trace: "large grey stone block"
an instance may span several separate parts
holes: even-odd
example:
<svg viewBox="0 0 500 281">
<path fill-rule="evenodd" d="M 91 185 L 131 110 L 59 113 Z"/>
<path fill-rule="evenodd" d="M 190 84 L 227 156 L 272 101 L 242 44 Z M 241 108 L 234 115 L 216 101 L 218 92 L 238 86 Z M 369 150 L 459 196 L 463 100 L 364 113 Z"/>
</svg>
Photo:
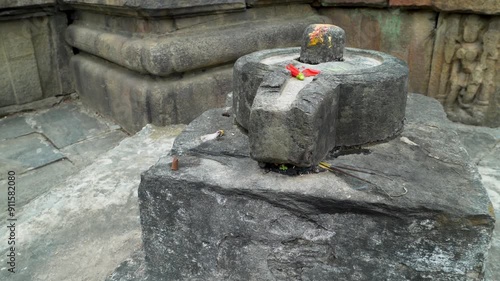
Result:
<svg viewBox="0 0 500 281">
<path fill-rule="evenodd" d="M 173 151 L 179 158 L 179 169 L 175 172 L 170 169 L 171 156 L 163 158 L 142 176 L 139 195 L 145 257 L 149 278 L 156 280 L 452 280 L 483 280 L 485 256 L 490 244 L 494 221 L 493 209 L 477 171 L 453 130 L 449 126 L 409 120 L 400 138 L 364 148 L 370 153 L 345 155 L 327 161 L 339 165 L 349 165 L 370 170 L 379 175 L 357 174 L 375 186 L 344 175 L 339 176 L 327 172 L 293 177 L 263 171 L 248 156 L 249 151 L 234 149 L 249 141 L 241 129 L 221 114 L 226 110 L 212 110 L 205 113 L 188 126 L 175 142 Z M 409 104 L 412 110 L 426 116 L 428 109 L 441 110 L 439 105 L 429 97 Z M 217 140 L 195 144 L 196 138 L 215 129 L 224 129 L 226 134 Z"/>
<path fill-rule="evenodd" d="M 177 77 L 166 78 L 154 77 L 138 74 L 109 62 L 89 55 L 80 54 L 71 58 L 71 67 L 74 72 L 77 83 L 77 90 L 83 102 L 104 115 L 111 117 L 129 132 L 136 132 L 149 123 L 157 125 L 163 125 L 183 123 L 189 123 L 204 111 L 210 108 L 223 106 L 226 94 L 230 91 L 231 79 L 231 66 L 223 66 L 211 69 L 207 71 L 190 73 L 185 75 L 181 78 Z"/>
<path fill-rule="evenodd" d="M 64 32 L 67 22 L 66 15 L 62 13 L 53 13 L 49 16 L 41 16 L 4 21 L 0 21 L 0 37 L 5 39 L 0 44 L 0 52 L 5 54 L 0 57 L 0 86 L 3 90 L 0 94 L 0 107 L 25 104 L 53 96 L 67 94 L 74 92 L 73 78 L 69 70 L 69 60 L 72 54 L 71 48 L 63 41 Z"/>
<path fill-rule="evenodd" d="M 4 39 L 0 45 L 0 51 L 4 54 L 6 70 L 0 74 L 3 78 L 0 80 L 7 91 L 7 95 L 13 97 L 5 104 L 0 104 L 0 106 L 5 106 L 15 104 L 21 104 L 40 99 L 43 96 L 37 69 L 37 63 L 35 53 L 35 48 L 32 42 L 30 33 L 28 20 L 23 20 L 19 21 L 14 21 L 0 22 L 0 37 Z M 4 82 L 10 84 L 5 86 Z"/>
</svg>

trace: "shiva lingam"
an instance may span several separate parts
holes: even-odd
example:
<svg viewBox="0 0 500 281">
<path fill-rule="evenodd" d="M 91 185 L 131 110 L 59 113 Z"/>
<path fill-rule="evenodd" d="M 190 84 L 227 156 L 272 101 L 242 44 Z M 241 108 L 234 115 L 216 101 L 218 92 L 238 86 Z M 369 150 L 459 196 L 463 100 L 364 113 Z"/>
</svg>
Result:
<svg viewBox="0 0 500 281">
<path fill-rule="evenodd" d="M 235 62 L 233 82 L 233 109 L 237 123 L 248 131 L 251 158 L 261 163 L 287 164 L 299 167 L 311 167 L 317 165 L 334 147 L 349 147 L 385 141 L 393 138 L 402 132 L 407 96 L 408 69 L 406 63 L 392 56 L 379 52 L 345 47 L 345 31 L 339 27 L 326 24 L 317 24 L 308 26 L 304 33 L 301 47 L 259 51 L 242 57 Z"/>
</svg>

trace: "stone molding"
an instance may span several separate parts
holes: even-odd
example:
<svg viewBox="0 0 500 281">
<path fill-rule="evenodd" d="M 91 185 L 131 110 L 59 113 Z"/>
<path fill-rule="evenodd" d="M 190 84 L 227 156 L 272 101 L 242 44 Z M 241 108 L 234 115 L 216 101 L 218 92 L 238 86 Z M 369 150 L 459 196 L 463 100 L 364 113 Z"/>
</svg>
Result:
<svg viewBox="0 0 500 281">
<path fill-rule="evenodd" d="M 320 6 L 339 6 L 362 7 L 377 7 L 381 8 L 385 7 L 398 8 L 423 9 L 432 9 L 436 11 L 448 12 L 467 13 L 487 14 L 494 15 L 500 14 L 500 5 L 498 0 L 484 0 L 480 1 L 468 0 L 320 0 Z"/>
<path fill-rule="evenodd" d="M 431 8 L 435 10 L 445 12 L 468 13 L 487 14 L 492 15 L 496 15 L 500 14 L 500 2 L 497 0 L 484 0 L 480 1 L 472 0 L 389 0 L 389 6 L 393 7 L 410 8 Z"/>
<path fill-rule="evenodd" d="M 63 3 L 81 9 L 100 11 L 112 10 L 116 13 L 146 16 L 175 16 L 189 14 L 212 13 L 218 13 L 245 9 L 246 5 L 245 0 L 192 0 L 190 1 L 180 0 L 160 1 L 156 0 L 62 0 Z"/>
<path fill-rule="evenodd" d="M 86 27 L 82 25 L 76 24 L 69 26 L 67 30 L 67 40 L 70 45 L 81 50 L 113 62 L 129 69 L 140 73 L 164 76 L 223 64 L 232 62 L 244 55 L 260 49 L 272 48 L 276 46 L 289 47 L 297 45 L 302 35 L 302 31 L 307 25 L 320 22 L 324 23 L 330 21 L 325 17 L 315 16 L 305 18 L 256 22 L 243 22 L 229 27 L 225 26 L 211 29 L 195 34 L 187 32 L 174 32 L 165 36 L 138 38 Z"/>
</svg>

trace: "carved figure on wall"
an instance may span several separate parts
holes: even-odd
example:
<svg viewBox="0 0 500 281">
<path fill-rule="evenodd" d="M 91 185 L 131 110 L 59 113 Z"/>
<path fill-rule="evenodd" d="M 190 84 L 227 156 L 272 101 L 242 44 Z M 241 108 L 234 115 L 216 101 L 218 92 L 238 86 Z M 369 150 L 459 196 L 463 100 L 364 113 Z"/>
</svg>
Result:
<svg viewBox="0 0 500 281">
<path fill-rule="evenodd" d="M 431 74 L 431 82 L 429 86 L 429 95 L 436 97 L 443 105 L 450 119 L 468 124 L 492 126 L 500 126 L 500 62 L 499 58 L 500 38 L 500 19 L 492 17 L 483 17 L 476 15 L 448 15 L 441 19 L 438 28 L 435 49 L 435 57 Z"/>
</svg>

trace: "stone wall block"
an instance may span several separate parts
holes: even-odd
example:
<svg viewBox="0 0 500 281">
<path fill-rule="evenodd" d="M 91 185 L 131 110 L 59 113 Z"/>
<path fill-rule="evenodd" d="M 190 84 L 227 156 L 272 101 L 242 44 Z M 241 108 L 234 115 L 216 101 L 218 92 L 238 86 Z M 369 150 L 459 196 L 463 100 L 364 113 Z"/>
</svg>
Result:
<svg viewBox="0 0 500 281">
<path fill-rule="evenodd" d="M 232 65 L 223 66 L 199 73 L 189 73 L 182 77 L 172 77 L 168 78 L 154 77 L 139 74 L 104 60 L 84 54 L 78 54 L 71 59 L 71 66 L 77 82 L 77 90 L 83 102 L 102 114 L 113 118 L 126 130 L 133 133 L 138 131 L 144 126 L 149 123 L 161 126 L 182 123 L 188 123 L 209 108 L 220 107 L 224 105 L 226 95 L 230 90 L 232 75 Z"/>
<path fill-rule="evenodd" d="M 431 8 L 438 11 L 453 12 L 458 13 L 462 13 L 485 14 L 496 15 L 500 14 L 500 6 L 498 0 L 483 0 L 479 1 L 463 0 L 389 0 L 389 5 L 393 7 L 423 8 Z"/>
<path fill-rule="evenodd" d="M 439 19 L 433 55 L 431 78 L 429 84 L 429 95 L 434 97 L 442 103 L 448 116 L 452 120 L 474 125 L 492 126 L 493 127 L 500 126 L 500 18 L 491 16 L 448 14 L 442 14 Z"/>
<path fill-rule="evenodd" d="M 264 5 L 283 4 L 300 4 L 305 3 L 309 4 L 314 2 L 314 0 L 246 0 L 246 3 L 248 7 L 251 7 Z"/>
<path fill-rule="evenodd" d="M 319 13 L 330 18 L 334 24 L 344 29 L 346 33 L 346 46 L 351 47 L 376 50 L 388 53 L 401 59 L 407 62 L 410 70 L 409 91 L 426 94 L 428 90 L 427 87 L 429 80 L 434 39 L 434 30 L 437 14 L 429 11 L 408 11 L 377 9 L 356 8 L 322 8 Z"/>
<path fill-rule="evenodd" d="M 11 77 L 10 70 L 6 55 L 5 56 L 6 51 L 4 45 L 5 44 L 0 43 L 0 89 L 2 89 L 2 93 L 0 96 L 0 106 L 7 106 L 16 104 L 16 100 L 14 88 L 13 84 L 11 82 Z M 0 27 L 0 36 L 1 34 L 1 24 Z"/>
<path fill-rule="evenodd" d="M 73 54 L 71 49 L 64 39 L 64 32 L 67 26 L 66 14 L 59 13 L 49 17 L 37 17 L 29 19 L 29 29 L 31 33 L 36 55 L 37 65 L 41 85 L 44 98 L 56 95 L 73 93 L 75 88 L 74 84 L 74 80 L 69 68 L 69 62 L 70 58 Z"/>
<path fill-rule="evenodd" d="M 66 94 L 74 92 L 74 81 L 69 68 L 69 59 L 72 54 L 71 47 L 67 45 L 64 39 L 64 31 L 67 25 L 66 15 L 55 11 L 55 6 L 46 5 L 48 1 L 19 1 L 8 7 L 16 9 L 1 10 L 4 6 L 0 6 L 0 26 L 1 50 L 0 55 L 2 63 L 0 77 L 0 84 L 4 90 L 0 95 L 0 107 L 12 105 L 21 105 L 57 95 Z"/>
<path fill-rule="evenodd" d="M 83 9 L 98 11 L 113 11 L 114 14 L 121 14 L 142 16 L 146 15 L 151 16 L 175 16 L 191 14 L 217 13 L 224 12 L 230 12 L 239 10 L 243 10 L 246 6 L 245 0 L 197 0 L 193 1 L 177 0 L 164 1 L 150 0 L 62 0 L 63 3 Z"/>
<path fill-rule="evenodd" d="M 355 7 L 357 6 L 380 7 L 384 7 L 388 6 L 388 0 L 321 0 L 319 1 L 322 7 L 323 6 L 351 6 Z"/>
<path fill-rule="evenodd" d="M 2 40 L 3 48 L 3 54 L 7 65 L 8 71 L 0 75 L 9 77 L 10 82 L 14 92 L 16 104 L 22 104 L 42 98 L 42 91 L 38 75 L 35 51 L 32 41 L 32 37 L 29 28 L 30 25 L 27 19 L 19 21 L 14 21 L 0 22 L 0 37 L 5 39 Z M 9 104 L 2 104 L 3 107 Z"/>
</svg>

